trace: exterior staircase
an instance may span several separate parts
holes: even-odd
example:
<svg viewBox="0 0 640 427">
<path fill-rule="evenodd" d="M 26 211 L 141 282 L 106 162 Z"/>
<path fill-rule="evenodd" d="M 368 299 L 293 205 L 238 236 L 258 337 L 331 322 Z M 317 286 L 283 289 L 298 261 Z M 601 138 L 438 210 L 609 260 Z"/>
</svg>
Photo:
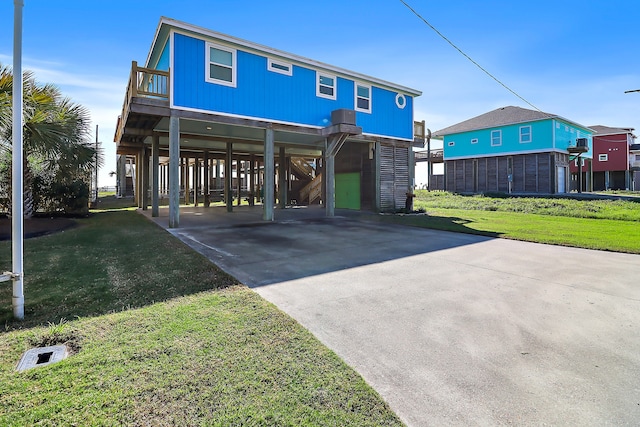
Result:
<svg viewBox="0 0 640 427">
<path fill-rule="evenodd" d="M 313 204 L 321 198 L 322 192 L 322 174 L 317 174 L 315 169 L 307 159 L 300 157 L 293 157 L 291 160 L 291 171 L 300 183 L 300 188 L 297 200 L 299 204 L 308 205 Z"/>
<path fill-rule="evenodd" d="M 315 178 L 304 187 L 300 191 L 300 202 L 306 202 L 310 205 L 319 199 L 320 199 L 322 192 L 322 174 L 318 174 Z"/>
</svg>

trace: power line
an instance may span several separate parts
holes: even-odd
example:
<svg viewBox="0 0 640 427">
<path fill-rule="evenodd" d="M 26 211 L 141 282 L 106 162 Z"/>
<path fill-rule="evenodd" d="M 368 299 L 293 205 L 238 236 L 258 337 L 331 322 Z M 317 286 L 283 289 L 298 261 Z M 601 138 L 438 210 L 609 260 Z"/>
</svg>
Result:
<svg viewBox="0 0 640 427">
<path fill-rule="evenodd" d="M 542 111 L 533 104 L 517 93 L 496 77 L 474 60 L 451 41 L 438 30 L 423 17 L 415 10 L 403 0 L 400 0 L 409 10 L 427 25 L 442 38 L 466 58 L 486 74 L 510 92 L 517 97 L 536 110 L 542 113 Z"/>
</svg>

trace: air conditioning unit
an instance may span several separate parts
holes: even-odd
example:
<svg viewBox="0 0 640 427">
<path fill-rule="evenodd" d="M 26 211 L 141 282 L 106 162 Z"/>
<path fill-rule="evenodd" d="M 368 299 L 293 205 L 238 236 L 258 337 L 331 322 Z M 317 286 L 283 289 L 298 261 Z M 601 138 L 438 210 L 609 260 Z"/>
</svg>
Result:
<svg viewBox="0 0 640 427">
<path fill-rule="evenodd" d="M 355 110 L 345 109 L 340 109 L 332 111 L 331 116 L 331 121 L 333 125 L 342 124 L 352 125 L 356 125 L 356 119 Z"/>
<path fill-rule="evenodd" d="M 586 138 L 577 138 L 576 142 L 576 146 L 579 147 L 588 147 L 588 139 Z"/>
</svg>

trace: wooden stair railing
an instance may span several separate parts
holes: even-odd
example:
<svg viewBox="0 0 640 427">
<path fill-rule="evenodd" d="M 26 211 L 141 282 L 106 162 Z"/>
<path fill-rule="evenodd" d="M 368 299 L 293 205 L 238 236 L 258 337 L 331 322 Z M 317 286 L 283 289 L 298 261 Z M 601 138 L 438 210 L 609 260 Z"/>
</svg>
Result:
<svg viewBox="0 0 640 427">
<path fill-rule="evenodd" d="M 319 198 L 321 197 L 322 189 L 322 174 L 318 174 L 312 181 L 300 190 L 300 198 L 302 202 L 308 201 L 308 204 L 311 204 Z"/>
</svg>

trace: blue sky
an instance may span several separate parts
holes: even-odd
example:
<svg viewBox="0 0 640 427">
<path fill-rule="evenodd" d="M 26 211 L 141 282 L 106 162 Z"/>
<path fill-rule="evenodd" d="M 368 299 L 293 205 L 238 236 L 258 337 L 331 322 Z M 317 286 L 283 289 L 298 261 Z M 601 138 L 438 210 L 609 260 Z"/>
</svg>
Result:
<svg viewBox="0 0 640 427">
<path fill-rule="evenodd" d="M 530 108 L 483 73 L 422 22 L 398 0 L 326 0 L 322 2 L 279 0 L 214 0 L 148 1 L 24 0 L 23 67 L 35 71 L 38 81 L 57 84 L 65 95 L 90 109 L 94 123 L 100 126 L 99 138 L 105 151 L 106 164 L 100 174 L 99 185 L 115 185 L 115 179 L 107 175 L 115 166 L 114 128 L 121 109 L 132 59 L 144 64 L 160 16 L 165 16 L 421 90 L 424 94 L 416 100 L 415 120 L 426 120 L 427 126 L 434 131 L 502 106 L 513 105 Z M 640 21 L 640 3 L 635 0 L 538 0 L 534 2 L 495 0 L 450 0 L 446 1 L 406 0 L 411 6 L 462 50 L 523 97 L 543 111 L 556 114 L 584 125 L 635 127 L 640 134 L 640 93 L 624 94 L 625 90 L 640 89 L 640 36 L 636 28 Z M 0 63 L 12 65 L 13 0 L 1 0 L 0 5 Z"/>
</svg>

